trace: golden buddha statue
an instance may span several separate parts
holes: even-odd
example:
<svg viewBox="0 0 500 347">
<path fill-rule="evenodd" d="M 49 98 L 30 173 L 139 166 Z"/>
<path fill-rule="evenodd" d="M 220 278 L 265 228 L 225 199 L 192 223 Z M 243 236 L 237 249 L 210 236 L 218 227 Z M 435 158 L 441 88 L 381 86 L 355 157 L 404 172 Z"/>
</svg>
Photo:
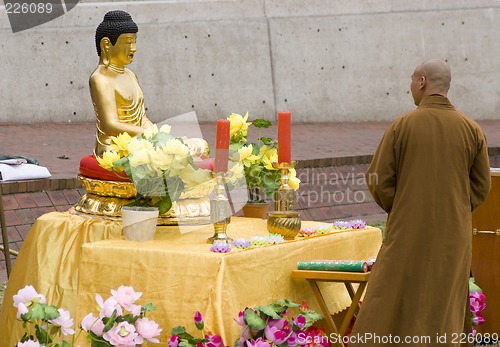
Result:
<svg viewBox="0 0 500 347">
<path fill-rule="evenodd" d="M 141 133 L 153 123 L 145 115 L 144 96 L 135 74 L 125 66 L 131 64 L 136 50 L 136 43 L 138 27 L 127 12 L 119 10 L 114 10 L 106 13 L 103 20 L 96 29 L 95 40 L 99 63 L 89 79 L 90 93 L 96 117 L 96 140 L 93 153 L 81 159 L 80 166 L 80 179 L 88 193 L 75 205 L 75 210 L 82 213 L 99 215 L 109 217 L 120 217 L 122 206 L 132 201 L 136 194 L 135 186 L 125 174 L 120 174 L 106 170 L 99 165 L 96 158 L 102 156 L 104 152 L 111 149 L 112 137 L 125 132 L 133 136 Z M 201 203 L 193 202 L 198 198 L 188 197 L 187 201 L 178 205 L 173 213 L 196 220 L 205 221 L 209 216 L 208 197 Z M 203 157 L 208 156 L 209 150 L 207 142 L 202 139 L 186 139 L 187 144 L 193 156 Z M 164 221 L 169 218 L 159 218 Z"/>
<path fill-rule="evenodd" d="M 152 125 L 145 115 L 144 98 L 136 76 L 133 72 L 125 67 L 133 62 L 133 57 L 136 51 L 136 43 L 138 27 L 127 12 L 115 10 L 106 13 L 103 22 L 97 27 L 95 36 L 97 52 L 99 57 L 99 65 L 91 75 L 89 82 L 91 96 L 96 116 L 97 127 L 96 140 L 94 155 L 101 156 L 105 150 L 109 150 L 111 142 L 110 137 L 126 132 L 133 136 L 142 132 L 145 127 Z"/>
</svg>

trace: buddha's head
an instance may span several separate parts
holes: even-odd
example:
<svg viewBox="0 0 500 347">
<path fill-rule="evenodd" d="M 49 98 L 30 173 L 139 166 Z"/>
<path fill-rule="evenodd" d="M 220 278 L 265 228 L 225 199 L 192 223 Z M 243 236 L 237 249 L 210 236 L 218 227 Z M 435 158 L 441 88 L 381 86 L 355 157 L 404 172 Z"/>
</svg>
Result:
<svg viewBox="0 0 500 347">
<path fill-rule="evenodd" d="M 95 37 L 97 53 L 101 61 L 104 65 L 113 64 L 120 66 L 124 66 L 131 63 L 136 49 L 136 40 L 138 29 L 137 25 L 132 19 L 129 13 L 119 10 L 114 10 L 106 13 L 103 20 L 97 28 Z"/>
</svg>

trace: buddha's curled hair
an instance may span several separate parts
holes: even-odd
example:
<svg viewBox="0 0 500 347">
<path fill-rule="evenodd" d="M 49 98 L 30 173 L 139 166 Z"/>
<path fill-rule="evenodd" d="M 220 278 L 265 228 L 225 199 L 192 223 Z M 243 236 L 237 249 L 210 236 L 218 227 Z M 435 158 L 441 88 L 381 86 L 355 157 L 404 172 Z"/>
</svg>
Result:
<svg viewBox="0 0 500 347">
<path fill-rule="evenodd" d="M 97 52 L 98 56 L 101 56 L 101 52 L 100 43 L 103 37 L 108 37 L 112 45 L 114 45 L 121 34 L 126 33 L 138 33 L 138 28 L 137 24 L 133 20 L 129 13 L 121 10 L 113 10 L 106 13 L 102 22 L 98 26 L 96 30 L 95 40 Z"/>
</svg>

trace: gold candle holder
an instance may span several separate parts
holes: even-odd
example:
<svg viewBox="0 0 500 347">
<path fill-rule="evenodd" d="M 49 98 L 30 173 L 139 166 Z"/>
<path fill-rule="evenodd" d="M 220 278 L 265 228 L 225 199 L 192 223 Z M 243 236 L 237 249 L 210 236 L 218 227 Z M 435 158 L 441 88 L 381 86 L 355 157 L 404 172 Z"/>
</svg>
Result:
<svg viewBox="0 0 500 347">
<path fill-rule="evenodd" d="M 233 240 L 227 235 L 227 227 L 231 220 L 231 210 L 228 198 L 227 197 L 224 183 L 225 179 L 225 173 L 215 173 L 216 185 L 216 189 L 215 187 L 216 194 L 214 198 L 210 200 L 210 220 L 214 227 L 214 235 L 206 240 L 209 243 L 213 243 L 217 242 L 228 243 Z"/>
<path fill-rule="evenodd" d="M 291 163 L 273 163 L 273 167 L 281 170 L 281 184 L 275 193 L 275 212 L 268 212 L 267 226 L 268 232 L 282 235 L 287 240 L 293 239 L 298 233 L 301 227 L 300 214 L 294 210 L 295 193 L 288 183 L 289 179 L 288 174 L 289 169 L 296 167 L 296 161 L 292 161 Z"/>
<path fill-rule="evenodd" d="M 285 212 L 294 210 L 294 206 L 295 194 L 294 190 L 289 186 L 288 181 L 289 181 L 288 174 L 288 170 L 291 168 L 295 168 L 296 164 L 296 161 L 292 161 L 291 163 L 281 162 L 283 163 L 273 163 L 273 167 L 281 170 L 281 183 L 280 187 L 276 190 L 275 195 L 275 211 Z"/>
</svg>

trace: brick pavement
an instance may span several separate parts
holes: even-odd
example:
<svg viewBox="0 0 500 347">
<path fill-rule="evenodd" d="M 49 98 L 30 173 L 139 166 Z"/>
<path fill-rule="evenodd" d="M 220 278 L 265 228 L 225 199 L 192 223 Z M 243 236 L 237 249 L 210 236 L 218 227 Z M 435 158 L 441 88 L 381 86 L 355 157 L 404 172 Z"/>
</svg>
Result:
<svg viewBox="0 0 500 347">
<path fill-rule="evenodd" d="M 298 195 L 297 208 L 301 213 L 304 220 L 330 221 L 336 219 L 362 218 L 369 222 L 384 220 L 386 215 L 372 200 L 363 181 L 359 179 L 364 171 L 388 123 L 368 122 L 358 123 L 292 124 L 293 158 L 299 162 L 300 168 L 298 174 L 303 183 Z M 75 204 L 81 195 L 85 193 L 75 178 L 78 173 L 79 158 L 90 153 L 93 146 L 95 125 L 91 123 L 39 123 L 35 124 L 0 124 L 0 155 L 21 155 L 35 158 L 53 174 L 50 180 L 29 181 L 3 184 L 4 201 L 9 239 L 12 248 L 18 250 L 36 218 L 45 213 L 52 211 L 65 211 Z M 493 166 L 500 166 L 500 121 L 480 121 L 488 139 Z M 213 148 L 215 139 L 215 123 L 202 123 L 200 127 L 203 136 Z M 3 252 L 0 256 L 0 281 L 5 281 L 6 276 Z M 264 130 L 262 135 L 275 137 L 276 127 Z M 251 132 L 249 138 L 254 139 L 257 135 Z"/>
</svg>

